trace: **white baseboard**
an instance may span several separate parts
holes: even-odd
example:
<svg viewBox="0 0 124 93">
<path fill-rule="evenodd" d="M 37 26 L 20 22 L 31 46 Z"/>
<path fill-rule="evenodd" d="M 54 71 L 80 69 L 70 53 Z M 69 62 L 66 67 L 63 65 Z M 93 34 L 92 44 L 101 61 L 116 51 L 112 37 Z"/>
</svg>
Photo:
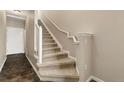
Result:
<svg viewBox="0 0 124 93">
<path fill-rule="evenodd" d="M 97 82 L 105 82 L 103 80 L 95 76 L 90 76 L 86 81 L 86 82 L 90 82 L 91 80 L 95 80 Z"/>
<path fill-rule="evenodd" d="M 1 72 L 5 63 L 7 59 L 7 58 L 6 56 L 0 68 L 0 72 Z"/>
<path fill-rule="evenodd" d="M 40 74 L 32 63 L 30 59 L 29 59 L 27 55 L 26 56 L 26 57 L 33 68 L 40 80 L 41 80 Z"/>
</svg>

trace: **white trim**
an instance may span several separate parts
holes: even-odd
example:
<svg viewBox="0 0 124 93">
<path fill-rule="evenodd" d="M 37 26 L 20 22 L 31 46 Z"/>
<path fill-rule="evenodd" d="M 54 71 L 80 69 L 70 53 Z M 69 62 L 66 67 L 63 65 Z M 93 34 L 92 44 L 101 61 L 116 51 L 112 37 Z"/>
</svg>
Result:
<svg viewBox="0 0 124 93">
<path fill-rule="evenodd" d="M 98 82 L 105 82 L 103 80 L 95 76 L 90 76 L 86 81 L 86 82 L 90 82 L 91 79 L 92 81 L 92 79 Z"/>
<path fill-rule="evenodd" d="M 61 29 L 61 28 L 57 26 L 55 22 L 52 21 L 49 17 L 45 15 L 46 18 L 58 29 L 58 31 L 65 33 L 67 36 L 67 38 L 72 39 L 75 44 L 79 44 L 80 40 L 79 42 L 75 37 L 76 36 L 71 36 L 69 32 L 66 31 Z"/>
<path fill-rule="evenodd" d="M 0 72 L 1 72 L 5 63 L 7 59 L 7 58 L 6 56 L 0 68 Z"/>
<path fill-rule="evenodd" d="M 32 63 L 30 59 L 29 59 L 27 55 L 26 56 L 26 57 L 33 68 L 40 80 L 41 80 L 40 74 Z"/>
<path fill-rule="evenodd" d="M 69 50 L 68 52 L 68 57 L 76 61 L 78 60 L 74 57 L 70 56 Z"/>
<path fill-rule="evenodd" d="M 41 20 L 42 22 L 45 27 L 50 34 L 56 42 L 60 49 L 62 50 L 63 49 L 61 44 L 60 43 L 50 30 L 46 25 L 42 19 Z"/>
</svg>

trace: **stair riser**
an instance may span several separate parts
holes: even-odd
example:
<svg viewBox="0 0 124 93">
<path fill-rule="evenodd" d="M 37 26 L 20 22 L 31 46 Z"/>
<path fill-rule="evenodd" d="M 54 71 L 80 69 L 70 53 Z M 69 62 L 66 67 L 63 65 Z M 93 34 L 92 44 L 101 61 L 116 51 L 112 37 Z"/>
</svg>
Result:
<svg viewBox="0 0 124 93">
<path fill-rule="evenodd" d="M 43 33 L 43 36 L 52 36 L 48 33 Z"/>
<path fill-rule="evenodd" d="M 43 36 L 43 39 L 54 39 L 50 36 Z"/>
<path fill-rule="evenodd" d="M 80 80 L 77 78 L 70 78 L 72 79 L 68 78 L 63 78 L 51 77 L 46 77 L 48 76 L 44 77 L 46 76 L 41 76 L 40 79 L 42 81 L 47 81 L 60 82 L 78 82 Z"/>
<path fill-rule="evenodd" d="M 43 48 L 46 48 L 57 47 L 57 44 L 53 45 L 44 45 Z"/>
<path fill-rule="evenodd" d="M 45 29 L 43 29 L 43 33 L 47 32 L 47 33 L 49 32 Z"/>
<path fill-rule="evenodd" d="M 68 57 L 68 55 L 62 54 L 63 55 L 59 55 L 52 57 L 43 58 L 43 61 L 51 61 L 59 59 L 66 58 Z"/>
<path fill-rule="evenodd" d="M 50 70 L 59 69 L 70 68 L 74 68 L 75 66 L 75 64 L 73 63 L 71 64 L 62 64 L 56 65 L 46 66 L 42 66 L 38 69 L 40 70 L 38 71 L 49 70 L 52 69 Z"/>
<path fill-rule="evenodd" d="M 43 34 L 48 34 L 48 32 L 46 31 L 44 31 Z"/>
<path fill-rule="evenodd" d="M 47 38 L 43 38 L 42 41 L 45 42 L 54 41 L 54 39 L 49 37 Z"/>
<path fill-rule="evenodd" d="M 43 40 L 53 40 L 53 38 L 51 37 L 47 37 L 43 38 Z"/>
<path fill-rule="evenodd" d="M 43 39 L 43 42 L 54 42 L 52 41 L 56 42 L 52 39 Z"/>
<path fill-rule="evenodd" d="M 55 41 L 53 40 L 49 41 L 43 41 L 43 44 L 51 43 L 55 43 Z"/>
<path fill-rule="evenodd" d="M 60 52 L 60 49 L 56 49 L 52 50 L 49 50 L 43 51 L 43 55 L 46 54 L 58 52 Z"/>
<path fill-rule="evenodd" d="M 46 28 L 42 26 L 43 32 L 46 31 L 48 30 Z"/>
<path fill-rule="evenodd" d="M 50 41 L 54 39 L 52 38 L 44 38 L 41 40 L 46 41 Z"/>
</svg>

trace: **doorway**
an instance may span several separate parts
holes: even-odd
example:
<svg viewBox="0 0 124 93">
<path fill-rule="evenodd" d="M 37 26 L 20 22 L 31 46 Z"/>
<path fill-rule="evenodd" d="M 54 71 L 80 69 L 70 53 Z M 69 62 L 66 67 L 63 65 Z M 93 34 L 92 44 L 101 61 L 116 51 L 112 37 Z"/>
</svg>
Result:
<svg viewBox="0 0 124 93">
<path fill-rule="evenodd" d="M 23 20 L 18 18 L 10 17 L 12 16 L 7 16 L 7 28 L 6 37 L 7 35 L 6 42 L 6 48 L 7 46 L 6 50 L 6 54 L 8 55 L 15 54 L 24 53 L 25 52 L 24 49 L 24 42 L 25 34 L 24 36 L 25 32 L 24 33 L 25 29 L 25 22 L 24 18 Z"/>
</svg>

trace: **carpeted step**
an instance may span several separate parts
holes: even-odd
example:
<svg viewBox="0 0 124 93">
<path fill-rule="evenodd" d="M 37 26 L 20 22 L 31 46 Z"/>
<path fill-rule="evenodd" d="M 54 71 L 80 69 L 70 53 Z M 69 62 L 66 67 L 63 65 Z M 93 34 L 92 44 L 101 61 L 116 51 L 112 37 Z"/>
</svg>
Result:
<svg viewBox="0 0 124 93">
<path fill-rule="evenodd" d="M 46 43 L 48 44 L 43 44 L 43 48 L 46 48 L 57 47 L 57 44 L 55 43 Z"/>
<path fill-rule="evenodd" d="M 50 33 L 45 29 L 44 28 L 43 33 Z"/>
<path fill-rule="evenodd" d="M 48 61 L 57 60 L 64 58 L 67 58 L 68 56 L 68 54 L 66 53 L 60 52 L 56 52 L 58 53 L 54 53 L 43 55 L 43 62 L 46 61 L 44 62 Z"/>
<path fill-rule="evenodd" d="M 50 40 L 46 40 L 44 41 L 43 39 L 43 44 L 48 43 L 55 43 L 55 41 L 51 39 Z"/>
<path fill-rule="evenodd" d="M 43 51 L 45 51 L 55 49 L 61 49 L 58 47 L 52 47 L 50 48 L 44 48 Z"/>
<path fill-rule="evenodd" d="M 52 48 L 47 48 L 43 50 L 43 55 L 47 54 L 52 53 L 60 52 L 60 48 L 58 47 L 54 47 Z"/>
<path fill-rule="evenodd" d="M 45 40 L 44 38 L 42 42 L 43 42 L 43 45 L 49 43 L 55 43 L 55 40 L 54 40 L 50 37 L 47 38 L 46 36 Z"/>
<path fill-rule="evenodd" d="M 42 79 L 42 80 L 49 81 L 62 81 L 60 82 L 67 81 L 78 81 L 79 79 L 78 73 L 77 72 L 75 68 L 70 67 L 70 68 L 56 69 L 43 69 L 45 70 L 41 69 L 39 71 L 40 75 Z"/>
<path fill-rule="evenodd" d="M 74 68 L 75 64 L 75 60 L 68 58 L 63 58 L 63 59 L 51 61 L 47 61 L 42 63 L 41 65 L 41 63 L 37 63 L 38 67 L 43 68 L 47 68 L 52 69 L 55 68 L 53 69 L 59 68 L 63 68 L 72 66 L 71 67 L 73 66 Z"/>
<path fill-rule="evenodd" d="M 50 34 L 48 33 L 43 33 L 43 36 L 50 36 Z"/>
<path fill-rule="evenodd" d="M 42 38 L 42 40 L 43 42 L 48 41 L 53 41 L 55 39 L 51 38 Z"/>
<path fill-rule="evenodd" d="M 53 38 L 50 36 L 43 36 L 43 38 Z"/>
</svg>

